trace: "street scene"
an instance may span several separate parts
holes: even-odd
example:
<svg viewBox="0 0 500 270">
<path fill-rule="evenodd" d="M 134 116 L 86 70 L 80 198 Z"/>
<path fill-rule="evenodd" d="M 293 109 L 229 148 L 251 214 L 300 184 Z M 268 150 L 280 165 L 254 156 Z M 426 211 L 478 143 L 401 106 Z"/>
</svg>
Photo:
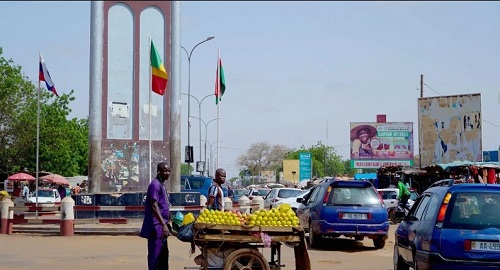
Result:
<svg viewBox="0 0 500 270">
<path fill-rule="evenodd" d="M 0 42 L 0 269 L 52 269 L 56 267 L 80 269 L 221 269 L 225 270 L 318 269 L 500 269 L 500 164 L 499 160 L 500 60 L 498 31 L 500 2 L 304 2 L 125 1 L 35 2 L 9 1 L 0 3 L 0 31 L 5 39 Z"/>
</svg>

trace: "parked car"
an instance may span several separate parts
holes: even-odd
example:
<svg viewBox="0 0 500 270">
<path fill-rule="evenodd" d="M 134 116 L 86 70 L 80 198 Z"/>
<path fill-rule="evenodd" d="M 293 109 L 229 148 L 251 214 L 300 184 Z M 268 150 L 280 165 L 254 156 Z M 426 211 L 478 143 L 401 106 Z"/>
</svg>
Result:
<svg viewBox="0 0 500 270">
<path fill-rule="evenodd" d="M 302 192 L 303 194 L 303 190 L 295 188 L 274 188 L 269 191 L 269 192 L 264 199 L 264 208 L 268 209 L 272 208 L 271 204 L 283 199 L 296 196 L 301 194 Z"/>
<path fill-rule="evenodd" d="M 184 175 L 182 176 L 181 177 L 181 192 L 198 192 L 202 195 L 204 195 L 208 200 L 208 190 L 211 185 L 212 185 L 213 179 L 210 177 L 199 175 Z M 222 188 L 224 196 L 225 197 L 227 197 L 227 186 L 222 185 Z"/>
<path fill-rule="evenodd" d="M 398 201 L 399 189 L 397 188 L 385 188 L 383 189 L 377 189 L 377 190 L 381 196 L 388 210 L 397 207 Z M 408 208 L 410 208 L 413 206 L 414 202 L 418 196 L 418 193 L 413 189 L 409 189 L 410 193 L 410 197 L 408 201 Z"/>
<path fill-rule="evenodd" d="M 255 188 L 257 189 L 252 189 L 248 191 L 247 195 L 251 201 L 252 199 L 253 201 L 253 197 L 256 196 L 260 196 L 264 197 L 269 193 L 271 189 L 269 188 Z"/>
<path fill-rule="evenodd" d="M 307 189 L 297 196 L 287 198 L 279 200 L 271 204 L 272 207 L 270 208 L 277 208 L 282 204 L 289 204 L 294 212 L 297 210 L 301 203 L 297 202 L 297 199 L 302 199 L 310 193 L 311 189 Z"/>
<path fill-rule="evenodd" d="M 37 193 L 38 195 L 38 203 L 48 204 L 52 204 L 61 202 L 61 198 L 59 193 L 57 189 L 47 188 L 38 188 L 38 194 L 35 190 L 28 198 L 27 202 L 32 203 L 36 203 L 37 199 Z"/>
<path fill-rule="evenodd" d="M 407 215 L 397 212 L 395 216 L 402 219 L 395 233 L 395 241 L 393 257 L 395 269 L 402 270 L 411 267 L 415 269 L 475 269 L 500 268 L 500 217 L 499 213 L 500 199 L 500 185 L 474 184 L 451 184 L 442 186 L 431 187 L 421 194 Z"/>
<path fill-rule="evenodd" d="M 243 196 L 247 194 L 247 190 L 245 189 L 234 189 L 233 192 L 233 202 L 239 202 L 239 199 Z"/>
<path fill-rule="evenodd" d="M 361 240 L 365 237 L 372 239 L 375 247 L 379 249 L 383 248 L 388 237 L 389 224 L 387 210 L 382 200 L 373 186 L 369 181 L 338 180 L 333 179 L 331 180 L 322 182 L 313 187 L 309 195 L 297 200 L 302 203 L 297 210 L 297 215 L 301 225 L 309 234 L 309 244 L 312 248 L 318 246 L 325 237 L 335 238 L 340 236 L 351 237 L 357 240 Z"/>
</svg>

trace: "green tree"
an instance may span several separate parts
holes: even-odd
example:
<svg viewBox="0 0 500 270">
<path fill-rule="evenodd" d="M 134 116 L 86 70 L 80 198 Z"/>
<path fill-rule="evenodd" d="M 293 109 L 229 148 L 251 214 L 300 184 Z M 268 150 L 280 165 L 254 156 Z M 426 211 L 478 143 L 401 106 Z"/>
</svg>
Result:
<svg viewBox="0 0 500 270">
<path fill-rule="evenodd" d="M 71 176 L 87 173 L 88 161 L 88 119 L 67 118 L 71 111 L 70 103 L 75 100 L 72 89 L 69 94 L 64 94 L 59 97 L 48 91 L 43 86 L 39 94 L 36 88 L 22 72 L 21 67 L 15 65 L 12 60 L 7 60 L 1 56 L 4 50 L 0 49 L 0 169 L 10 165 L 12 172 L 25 167 L 34 172 L 36 168 L 36 157 L 38 108 L 40 105 L 39 150 L 39 171 L 48 171 L 66 176 Z"/>
<path fill-rule="evenodd" d="M 246 152 L 246 153 L 238 157 L 237 164 L 245 168 L 249 171 L 250 176 L 259 176 L 261 171 L 272 171 L 276 172 L 280 168 L 282 167 L 282 162 L 284 157 L 290 150 L 289 148 L 283 145 L 271 145 L 267 142 L 259 142 L 251 145 L 249 149 Z"/>
<path fill-rule="evenodd" d="M 191 164 L 185 163 L 181 163 L 181 175 L 188 175 L 190 170 L 192 173 L 194 170 L 193 166 L 189 165 Z"/>
</svg>

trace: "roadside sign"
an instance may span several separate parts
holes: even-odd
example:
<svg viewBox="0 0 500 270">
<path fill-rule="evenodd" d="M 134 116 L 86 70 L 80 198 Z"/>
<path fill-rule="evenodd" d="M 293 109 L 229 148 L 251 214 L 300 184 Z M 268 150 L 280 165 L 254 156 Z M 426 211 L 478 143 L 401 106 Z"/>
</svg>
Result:
<svg viewBox="0 0 500 270">
<path fill-rule="evenodd" d="M 499 160 L 499 151 L 497 150 L 493 151 L 483 151 L 483 162 L 498 162 Z"/>
<path fill-rule="evenodd" d="M 303 152 L 299 153 L 299 181 L 311 179 L 312 168 L 312 164 L 311 153 L 309 152 Z"/>
</svg>

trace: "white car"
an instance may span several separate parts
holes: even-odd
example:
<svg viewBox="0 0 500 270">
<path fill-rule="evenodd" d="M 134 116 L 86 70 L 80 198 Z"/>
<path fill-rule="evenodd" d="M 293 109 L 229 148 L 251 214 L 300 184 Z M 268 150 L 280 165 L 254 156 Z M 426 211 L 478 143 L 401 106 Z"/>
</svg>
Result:
<svg viewBox="0 0 500 270">
<path fill-rule="evenodd" d="M 265 209 L 269 209 L 271 208 L 271 204 L 283 199 L 300 195 L 303 191 L 301 189 L 293 188 L 274 188 L 269 191 L 269 192 L 264 199 L 264 207 Z"/>
<path fill-rule="evenodd" d="M 399 194 L 399 189 L 397 188 L 385 188 L 383 189 L 377 189 L 377 190 L 381 196 L 384 202 L 384 203 L 388 209 L 397 207 L 398 201 L 397 199 Z M 408 203 L 410 208 L 413 206 L 414 202 L 418 196 L 418 193 L 412 189 L 410 189 L 410 198 L 408 199 Z"/>
<path fill-rule="evenodd" d="M 301 203 L 297 202 L 298 197 L 299 198 L 303 198 L 307 195 L 308 195 L 311 189 L 307 189 L 309 190 L 304 190 L 300 195 L 283 199 L 271 204 L 271 208 L 277 208 L 282 204 L 289 204 L 294 212 L 297 210 Z"/>
<path fill-rule="evenodd" d="M 38 203 L 48 204 L 61 202 L 61 198 L 59 193 L 57 189 L 53 189 L 41 188 L 43 189 L 38 189 Z M 29 196 L 27 201 L 30 203 L 36 203 L 37 197 L 37 191 L 35 191 Z"/>
</svg>

